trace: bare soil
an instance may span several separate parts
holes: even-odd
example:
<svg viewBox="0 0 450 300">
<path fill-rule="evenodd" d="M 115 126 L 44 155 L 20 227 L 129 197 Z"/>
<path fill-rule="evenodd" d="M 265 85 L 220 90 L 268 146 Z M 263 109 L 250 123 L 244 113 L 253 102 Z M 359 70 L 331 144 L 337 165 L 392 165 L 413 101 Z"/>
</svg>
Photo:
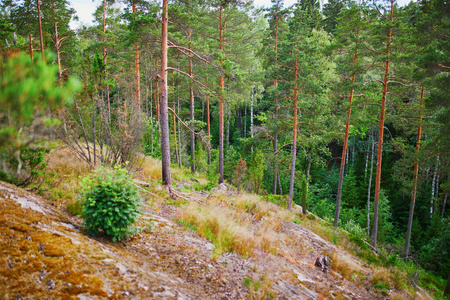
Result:
<svg viewBox="0 0 450 300">
<path fill-rule="evenodd" d="M 179 208 L 164 203 L 157 214 L 150 206 L 145 204 L 143 220 L 154 223 L 152 229 L 145 230 L 125 241 L 114 243 L 104 236 L 89 237 L 81 225 L 81 219 L 69 216 L 64 210 L 53 206 L 51 201 L 0 181 L 0 299 L 210 299 L 383 299 L 388 297 L 376 292 L 369 281 L 372 270 L 368 265 L 305 228 L 292 222 L 282 221 L 280 231 L 290 243 L 278 244 L 279 252 L 271 254 L 258 248 L 247 258 L 231 253 L 217 256 L 213 254 L 214 245 L 194 232 L 173 221 L 179 213 Z M 324 272 L 314 264 L 316 258 L 321 255 L 330 256 L 334 254 L 344 258 L 358 274 L 357 279 L 346 278 L 334 270 Z M 197 192 L 195 199 L 203 199 L 208 196 Z"/>
</svg>

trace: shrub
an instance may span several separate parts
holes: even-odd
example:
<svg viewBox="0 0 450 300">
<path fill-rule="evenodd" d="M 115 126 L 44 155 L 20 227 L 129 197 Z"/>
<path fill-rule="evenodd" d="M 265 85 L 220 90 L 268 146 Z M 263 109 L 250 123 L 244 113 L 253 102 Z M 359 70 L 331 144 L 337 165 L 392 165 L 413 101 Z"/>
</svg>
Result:
<svg viewBox="0 0 450 300">
<path fill-rule="evenodd" d="M 136 187 L 126 169 L 120 167 L 108 168 L 103 167 L 96 170 L 82 179 L 80 197 L 83 202 L 84 225 L 90 234 L 95 235 L 100 229 L 107 235 L 112 237 L 113 241 L 119 240 L 130 235 L 133 231 L 130 227 L 136 220 L 140 213 L 140 196 Z"/>
</svg>

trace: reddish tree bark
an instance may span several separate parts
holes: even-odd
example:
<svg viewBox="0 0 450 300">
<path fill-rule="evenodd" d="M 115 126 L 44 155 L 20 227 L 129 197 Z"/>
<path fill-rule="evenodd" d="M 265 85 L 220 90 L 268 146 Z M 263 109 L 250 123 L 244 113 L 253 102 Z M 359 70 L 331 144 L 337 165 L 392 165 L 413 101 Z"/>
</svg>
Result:
<svg viewBox="0 0 450 300">
<path fill-rule="evenodd" d="M 58 81 L 60 81 L 62 77 L 62 72 L 60 54 L 60 49 L 58 32 L 58 28 L 56 20 L 53 22 L 54 28 L 54 43 L 56 54 L 57 63 L 58 67 Z M 55 2 L 53 2 L 52 5 L 53 12 L 56 17 L 56 13 Z"/>
<path fill-rule="evenodd" d="M 135 88 L 136 94 L 136 98 L 138 111 L 140 114 L 141 108 L 141 104 L 140 85 L 140 78 L 139 59 L 139 54 L 138 43 L 136 42 L 134 43 L 135 59 L 135 68 L 136 86 L 136 90 Z M 132 8 L 133 13 L 136 13 L 136 5 L 137 4 L 133 3 Z"/>
<path fill-rule="evenodd" d="M 340 171 L 338 183 L 338 188 L 336 202 L 335 216 L 333 226 L 338 227 L 341 200 L 343 181 L 345 166 L 348 142 L 349 128 L 351 117 L 351 113 L 352 105 L 354 90 L 353 85 L 355 81 L 355 74 L 352 75 L 351 83 L 352 87 L 350 92 L 349 101 L 349 106 L 347 111 L 346 128 L 345 126 L 344 142 L 342 155 L 340 167 Z M 356 41 L 356 47 L 353 60 L 353 65 L 355 65 L 358 57 L 358 44 Z M 356 37 L 358 37 L 358 33 L 357 31 Z"/>
<path fill-rule="evenodd" d="M 413 184 L 411 198 L 410 209 L 408 221 L 406 239 L 405 246 L 404 258 L 406 262 L 408 260 L 410 241 L 412 226 L 414 210 L 416 195 L 417 188 L 418 172 L 419 168 L 418 161 L 418 157 L 416 159 L 414 167 Z M 420 104 L 419 113 L 419 123 L 417 136 L 416 147 L 416 156 L 419 152 L 420 148 L 421 135 L 422 125 L 422 109 L 424 93 L 424 88 L 422 85 L 421 92 Z"/>
<path fill-rule="evenodd" d="M 168 0 L 163 0 L 162 9 L 162 23 L 161 46 L 161 62 L 160 85 L 161 90 L 160 101 L 160 122 L 161 140 L 162 162 L 162 184 L 170 188 L 171 190 L 171 186 L 170 155 L 169 130 L 168 117 L 168 105 L 167 82 L 167 51 L 168 47 L 167 43 L 168 37 Z"/>
<path fill-rule="evenodd" d="M 382 100 L 380 112 L 379 140 L 378 143 L 377 164 L 376 177 L 375 191 L 374 200 L 374 208 L 373 225 L 371 241 L 371 244 L 375 249 L 377 244 L 378 222 L 378 212 L 381 177 L 382 151 L 385 116 L 385 107 L 387 91 L 387 87 L 389 78 L 389 70 L 390 58 L 387 58 L 385 67 L 384 71 L 384 75 L 382 95 Z M 389 49 L 391 40 L 392 30 L 392 24 L 388 32 L 387 38 L 386 51 L 386 55 L 389 55 Z M 393 22 L 393 16 L 394 0 L 391 0 L 391 4 L 390 21 Z"/>
<path fill-rule="evenodd" d="M 40 4 L 39 0 L 36 0 L 37 4 L 38 16 L 38 22 L 40 38 L 40 44 L 41 54 L 44 59 L 44 48 L 43 37 L 42 26 L 41 15 Z"/>
</svg>

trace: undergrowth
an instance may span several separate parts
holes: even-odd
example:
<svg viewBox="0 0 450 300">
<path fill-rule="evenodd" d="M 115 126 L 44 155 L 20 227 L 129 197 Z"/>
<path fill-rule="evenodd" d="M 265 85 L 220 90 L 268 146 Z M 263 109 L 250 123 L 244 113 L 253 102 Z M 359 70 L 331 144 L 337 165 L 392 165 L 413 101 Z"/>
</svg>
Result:
<svg viewBox="0 0 450 300">
<path fill-rule="evenodd" d="M 286 197 L 272 195 L 260 196 L 243 194 L 238 196 L 220 195 L 209 197 L 206 203 L 189 202 L 169 199 L 167 191 L 158 187 L 161 182 L 161 161 L 147 156 L 140 158 L 140 166 L 136 171 L 135 175 L 151 184 L 149 191 L 154 195 L 152 208 L 157 212 L 165 205 L 177 206 L 180 213 L 177 221 L 185 227 L 210 240 L 215 246 L 213 257 L 229 252 L 237 253 L 245 257 L 251 256 L 257 247 L 271 254 L 282 253 L 280 245 L 293 242 L 284 240 L 284 236 L 279 233 L 283 221 L 291 221 L 308 229 L 372 266 L 373 270 L 372 274 L 368 279 L 373 287 L 381 293 L 387 293 L 391 288 L 396 290 L 388 296 L 394 299 L 413 298 L 414 290 L 410 284 L 416 284 L 424 288 L 436 299 L 443 299 L 443 291 L 445 287 L 445 280 L 421 269 L 411 262 L 407 263 L 379 247 L 380 252 L 388 259 L 371 251 L 365 232 L 350 222 L 336 230 L 332 225 L 330 220 L 318 218 L 311 214 L 304 216 L 286 210 Z M 72 215 L 81 215 L 80 204 L 73 197 L 80 176 L 87 174 L 89 168 L 67 155 L 58 148 L 49 161 L 44 178 L 48 181 L 41 185 L 41 190 L 53 199 L 68 202 L 67 209 Z M 215 184 L 182 168 L 174 167 L 172 175 L 176 183 L 180 182 L 188 187 L 187 191 L 191 190 L 208 192 Z M 340 274 L 349 281 L 357 282 L 367 279 L 352 264 L 352 259 L 332 256 L 332 270 Z M 251 279 L 247 286 L 256 293 L 259 280 Z M 270 298 L 270 293 L 265 296 Z"/>
</svg>

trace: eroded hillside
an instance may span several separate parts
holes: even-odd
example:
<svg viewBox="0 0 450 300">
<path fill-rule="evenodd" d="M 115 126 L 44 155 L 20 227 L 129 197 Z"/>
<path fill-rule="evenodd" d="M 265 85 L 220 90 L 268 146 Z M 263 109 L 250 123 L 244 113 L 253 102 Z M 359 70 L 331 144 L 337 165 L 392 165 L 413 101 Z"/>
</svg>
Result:
<svg viewBox="0 0 450 300">
<path fill-rule="evenodd" d="M 54 180 L 55 174 L 71 174 L 60 176 L 57 188 L 51 188 L 42 196 L 0 181 L 0 299 L 269 299 L 428 299 L 427 293 L 418 287 L 405 286 L 401 271 L 370 266 L 343 249 L 361 250 L 359 246 L 338 241 L 343 232 L 337 233 L 325 222 L 311 215 L 303 216 L 298 206 L 291 212 L 256 195 L 238 193 L 226 184 L 208 191 L 206 180 L 185 177 L 182 170 L 174 169 L 174 184 L 179 198 L 171 199 L 158 183 L 160 172 L 159 161 L 146 157 L 142 159 L 139 169 L 134 174 L 144 200 L 142 206 L 143 215 L 138 222 L 141 231 L 125 241 L 114 243 L 104 236 L 91 237 L 84 231 L 81 218 L 73 216 L 66 209 L 67 202 L 76 203 L 74 197 L 79 176 L 88 173 L 66 148 L 57 148 L 48 158 L 47 177 Z M 318 257 L 329 257 L 332 262 L 325 265 L 315 264 Z M 54 198 L 57 193 L 68 198 Z"/>
</svg>

